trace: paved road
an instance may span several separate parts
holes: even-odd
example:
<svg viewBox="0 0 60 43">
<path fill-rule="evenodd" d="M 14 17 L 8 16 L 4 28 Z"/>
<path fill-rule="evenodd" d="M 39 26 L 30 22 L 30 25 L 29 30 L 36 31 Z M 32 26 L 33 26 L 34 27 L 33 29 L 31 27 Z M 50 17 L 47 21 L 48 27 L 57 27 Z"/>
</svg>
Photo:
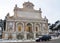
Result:
<svg viewBox="0 0 60 43">
<path fill-rule="evenodd" d="M 54 39 L 56 40 L 47 41 L 41 42 L 37 42 L 40 43 L 60 43 L 60 39 Z"/>
<path fill-rule="evenodd" d="M 60 43 L 60 39 L 56 39 L 54 40 L 49 41 L 39 42 L 0 42 L 1 43 Z"/>
</svg>

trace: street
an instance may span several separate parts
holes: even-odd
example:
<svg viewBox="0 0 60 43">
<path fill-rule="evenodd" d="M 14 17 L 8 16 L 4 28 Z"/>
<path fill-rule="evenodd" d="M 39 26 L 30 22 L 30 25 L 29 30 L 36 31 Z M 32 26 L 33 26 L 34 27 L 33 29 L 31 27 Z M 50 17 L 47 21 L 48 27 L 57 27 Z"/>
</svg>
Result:
<svg viewBox="0 0 60 43">
<path fill-rule="evenodd" d="M 1 43 L 60 43 L 60 39 L 56 39 L 54 40 L 49 41 L 37 42 L 0 42 Z"/>
<path fill-rule="evenodd" d="M 40 43 L 60 43 L 60 39 L 54 39 L 56 40 L 47 41 L 41 42 L 37 42 Z"/>
</svg>

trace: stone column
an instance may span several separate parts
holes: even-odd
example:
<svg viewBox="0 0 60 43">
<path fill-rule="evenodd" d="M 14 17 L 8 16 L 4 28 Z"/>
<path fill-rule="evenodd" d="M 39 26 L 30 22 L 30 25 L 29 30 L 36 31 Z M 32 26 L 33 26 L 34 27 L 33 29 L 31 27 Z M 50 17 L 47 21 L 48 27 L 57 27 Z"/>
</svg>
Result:
<svg viewBox="0 0 60 43">
<path fill-rule="evenodd" d="M 33 23 L 33 27 L 34 31 L 33 29 L 34 33 L 34 39 L 36 39 L 36 35 L 35 28 L 35 23 Z"/>
<path fill-rule="evenodd" d="M 39 28 L 40 31 L 38 32 L 43 33 L 41 32 L 42 26 L 41 28 L 41 23 L 39 23 L 40 27 Z M 40 33 L 40 35 L 41 35 L 41 34 Z"/>
<path fill-rule="evenodd" d="M 5 35 L 4 39 L 8 39 L 8 33 L 5 33 Z"/>
<path fill-rule="evenodd" d="M 2 35 L 2 39 L 6 38 L 5 37 L 5 33 L 3 31 Z"/>
<path fill-rule="evenodd" d="M 35 35 L 34 32 L 35 34 L 34 29 L 34 23 L 32 23 L 32 27 L 33 39 L 35 39 Z"/>
<path fill-rule="evenodd" d="M 14 22 L 14 32 L 16 32 L 16 22 Z"/>
<path fill-rule="evenodd" d="M 16 33 L 18 31 L 17 24 L 19 22 L 16 22 Z"/>
<path fill-rule="evenodd" d="M 32 25 L 32 32 L 34 32 L 33 22 Z"/>
<path fill-rule="evenodd" d="M 23 21 L 22 25 L 23 24 L 22 30 L 24 38 L 23 41 L 25 38 L 24 34 L 25 36 L 24 27 L 25 25 Z"/>
<path fill-rule="evenodd" d="M 41 22 L 41 34 L 43 34 L 43 27 Z"/>
<path fill-rule="evenodd" d="M 16 33 L 12 33 L 12 37 L 14 38 L 11 39 L 16 40 Z"/>
<path fill-rule="evenodd" d="M 43 29 L 45 29 L 43 25 L 45 24 L 43 22 L 42 25 L 42 35 L 45 35 L 45 30 Z"/>
<path fill-rule="evenodd" d="M 25 32 L 26 26 L 25 22 L 24 24 L 24 37 L 25 41 L 27 39 L 26 30 Z"/>
<path fill-rule="evenodd" d="M 22 31 L 23 33 L 24 31 L 24 23 L 21 24 L 23 24 Z"/>
<path fill-rule="evenodd" d="M 12 29 L 13 27 L 12 32 L 14 32 L 14 29 L 15 25 L 14 27 L 15 24 L 13 20 L 13 25 Z"/>
<path fill-rule="evenodd" d="M 24 36 L 25 41 L 27 39 L 27 35 L 25 31 Z"/>
<path fill-rule="evenodd" d="M 46 31 L 47 35 L 49 33 L 48 28 L 48 23 L 45 24 Z"/>
</svg>

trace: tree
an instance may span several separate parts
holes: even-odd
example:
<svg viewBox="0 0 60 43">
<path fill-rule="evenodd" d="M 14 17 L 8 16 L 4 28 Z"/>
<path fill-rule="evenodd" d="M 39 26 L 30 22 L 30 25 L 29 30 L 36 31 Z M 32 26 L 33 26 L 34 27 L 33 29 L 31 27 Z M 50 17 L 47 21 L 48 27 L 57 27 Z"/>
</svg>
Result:
<svg viewBox="0 0 60 43">
<path fill-rule="evenodd" d="M 52 24 L 48 23 L 49 27 L 49 29 L 53 31 L 57 31 L 60 30 L 60 21 L 58 19 L 54 24 L 50 25 Z"/>
<path fill-rule="evenodd" d="M 58 19 L 55 23 L 56 24 L 60 22 Z"/>
<path fill-rule="evenodd" d="M 58 30 L 56 31 L 60 30 L 60 21 L 59 20 L 55 22 L 55 26 L 56 24 L 55 29 L 56 30 Z"/>
<path fill-rule="evenodd" d="M 55 24 L 52 24 L 49 29 L 52 29 L 50 30 L 54 31 Z"/>
</svg>

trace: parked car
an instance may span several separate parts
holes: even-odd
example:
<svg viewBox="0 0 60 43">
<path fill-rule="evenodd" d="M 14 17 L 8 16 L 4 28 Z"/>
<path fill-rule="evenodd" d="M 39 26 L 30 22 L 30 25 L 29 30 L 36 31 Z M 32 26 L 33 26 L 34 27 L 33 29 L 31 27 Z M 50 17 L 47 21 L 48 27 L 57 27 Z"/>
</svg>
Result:
<svg viewBox="0 0 60 43">
<path fill-rule="evenodd" d="M 46 35 L 42 36 L 41 40 L 43 41 L 47 41 L 48 39 L 48 42 L 51 38 L 51 36 L 49 35 Z"/>
<path fill-rule="evenodd" d="M 48 41 L 51 40 L 51 36 L 49 35 L 43 35 L 43 36 L 36 40 L 36 42 L 44 41 Z"/>
</svg>

